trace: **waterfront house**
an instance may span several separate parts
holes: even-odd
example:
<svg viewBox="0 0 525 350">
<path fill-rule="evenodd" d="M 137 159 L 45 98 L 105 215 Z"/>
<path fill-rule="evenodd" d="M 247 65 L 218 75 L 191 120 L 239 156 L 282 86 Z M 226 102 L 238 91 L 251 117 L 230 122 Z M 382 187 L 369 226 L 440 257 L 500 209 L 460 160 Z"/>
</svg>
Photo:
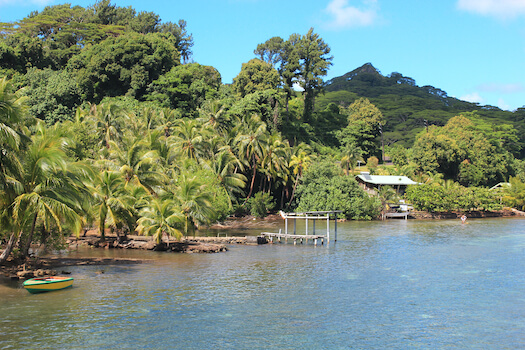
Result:
<svg viewBox="0 0 525 350">
<path fill-rule="evenodd" d="M 406 176 L 394 175 L 372 175 L 368 172 L 361 172 L 361 174 L 356 176 L 356 179 L 360 185 L 366 192 L 375 194 L 382 186 L 390 186 L 395 189 L 398 194 L 403 195 L 408 185 L 415 185 L 420 184 L 412 180 Z"/>
</svg>

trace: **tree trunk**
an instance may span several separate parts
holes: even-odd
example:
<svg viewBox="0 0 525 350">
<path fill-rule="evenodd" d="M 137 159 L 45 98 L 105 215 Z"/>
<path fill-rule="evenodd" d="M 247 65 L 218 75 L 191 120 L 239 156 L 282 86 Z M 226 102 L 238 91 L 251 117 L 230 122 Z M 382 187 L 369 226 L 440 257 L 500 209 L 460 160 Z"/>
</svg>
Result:
<svg viewBox="0 0 525 350">
<path fill-rule="evenodd" d="M 18 238 L 19 234 L 16 234 L 14 231 L 11 235 L 7 245 L 4 251 L 0 256 L 0 265 L 4 263 L 6 263 L 5 262 L 11 253 Z"/>
<path fill-rule="evenodd" d="M 255 157 L 254 155 L 253 168 L 253 172 L 251 184 L 249 193 L 244 203 L 243 202 L 243 206 L 251 196 L 251 195 L 253 191 L 254 183 L 256 175 L 256 168 Z"/>
<path fill-rule="evenodd" d="M 29 249 L 31 245 L 33 237 L 37 219 L 38 215 L 39 214 L 35 213 L 32 224 L 30 232 L 26 242 L 23 249 L 22 253 L 22 257 L 25 258 L 29 255 Z"/>
<path fill-rule="evenodd" d="M 290 200 L 288 204 L 288 206 L 289 208 L 294 198 L 295 193 L 297 184 L 298 184 L 299 176 L 296 179 L 292 192 L 292 194 Z"/>
</svg>

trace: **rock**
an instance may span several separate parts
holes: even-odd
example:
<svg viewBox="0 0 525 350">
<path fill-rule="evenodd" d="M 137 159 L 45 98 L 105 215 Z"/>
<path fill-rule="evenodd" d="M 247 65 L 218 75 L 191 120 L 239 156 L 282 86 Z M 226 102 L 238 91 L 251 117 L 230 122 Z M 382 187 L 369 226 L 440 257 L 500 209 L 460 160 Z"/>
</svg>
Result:
<svg viewBox="0 0 525 350">
<path fill-rule="evenodd" d="M 145 242 L 144 246 L 143 244 L 143 249 L 151 250 L 155 249 L 156 245 L 157 244 L 153 241 L 147 241 L 149 242 Z"/>
<path fill-rule="evenodd" d="M 16 274 L 19 278 L 26 279 L 32 278 L 35 277 L 34 271 L 28 270 L 23 270 L 25 271 L 20 271 Z"/>
</svg>

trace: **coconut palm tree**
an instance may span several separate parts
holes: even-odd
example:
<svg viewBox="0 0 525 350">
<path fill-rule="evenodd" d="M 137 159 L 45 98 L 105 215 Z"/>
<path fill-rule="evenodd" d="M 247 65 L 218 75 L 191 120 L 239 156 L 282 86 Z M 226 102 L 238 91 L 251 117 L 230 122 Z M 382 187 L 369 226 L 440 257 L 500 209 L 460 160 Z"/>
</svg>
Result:
<svg viewBox="0 0 525 350">
<path fill-rule="evenodd" d="M 125 180 L 125 186 L 132 184 L 146 188 L 150 194 L 155 194 L 155 187 L 161 184 L 164 180 L 165 176 L 159 171 L 157 162 L 158 156 L 157 152 L 146 147 L 148 144 L 147 139 L 145 140 L 133 137 L 126 137 L 122 139 L 120 146 L 112 141 L 110 142 L 111 148 L 109 156 L 110 160 L 118 167 Z"/>
<path fill-rule="evenodd" d="M 206 185 L 201 182 L 202 181 L 195 177 L 189 177 L 185 174 L 181 174 L 175 181 L 176 185 L 174 185 L 168 199 L 173 199 L 180 209 L 184 217 L 184 234 L 187 235 L 191 232 L 195 235 L 195 229 L 201 224 L 206 224 L 210 223 L 211 219 L 215 215 L 215 211 L 211 203 L 212 197 L 212 193 L 208 191 Z"/>
<path fill-rule="evenodd" d="M 99 146 L 110 149 L 110 141 L 120 141 L 122 134 L 122 130 L 124 123 L 130 119 L 128 114 L 123 109 L 117 105 L 112 103 L 107 104 L 91 105 L 91 120 L 95 129 L 96 129 L 99 136 Z"/>
<path fill-rule="evenodd" d="M 199 108 L 199 114 L 201 115 L 201 119 L 204 123 L 205 126 L 209 126 L 218 132 L 224 131 L 227 127 L 229 122 L 229 118 L 221 101 L 215 100 L 211 100 L 213 101 L 206 102 L 200 110 Z"/>
<path fill-rule="evenodd" d="M 158 244 L 161 243 L 163 236 L 166 235 L 168 240 L 172 235 L 178 239 L 182 238 L 182 233 L 179 229 L 185 221 L 185 218 L 174 201 L 169 199 L 162 199 L 156 198 L 151 201 L 149 205 L 143 208 L 140 212 L 140 216 L 136 230 L 141 235 L 152 236 Z"/>
<path fill-rule="evenodd" d="M 201 128 L 197 120 L 187 119 L 178 120 L 174 128 L 173 133 L 168 139 L 168 144 L 172 147 L 180 152 L 180 154 L 192 159 L 199 160 L 206 147 L 206 139 L 205 137 L 208 133 L 205 128 Z"/>
<path fill-rule="evenodd" d="M 10 254 L 15 244 L 18 237 L 18 233 L 12 221 L 12 204 L 17 194 L 16 186 L 17 182 L 14 178 L 19 178 L 23 172 L 19 149 L 30 140 L 20 131 L 22 130 L 27 109 L 27 97 L 23 96 L 23 90 L 12 92 L 10 79 L 2 78 L 0 81 L 0 198 L 0 224 L 1 229 L 0 234 L 4 233 L 8 233 L 10 237 L 5 250 L 0 256 L 0 263 L 4 262 Z"/>
<path fill-rule="evenodd" d="M 56 227 L 60 233 L 65 222 L 78 233 L 80 232 L 82 207 L 80 198 L 83 184 L 72 172 L 68 163 L 65 151 L 67 140 L 54 134 L 52 130 L 46 130 L 42 123 L 37 126 L 37 133 L 33 136 L 22 161 L 22 171 L 17 179 L 13 178 L 18 196 L 13 200 L 13 219 L 17 231 L 15 233 L 20 237 L 27 227 L 26 244 L 21 249 L 22 256 L 26 256 L 38 220 L 48 232 L 51 227 Z M 9 251 L 4 253 L 9 256 Z"/>
<path fill-rule="evenodd" d="M 105 241 L 105 229 L 107 225 L 113 230 L 116 228 L 121 228 L 123 224 L 132 225 L 133 219 L 133 215 L 131 210 L 131 206 L 135 199 L 125 190 L 125 181 L 120 172 L 105 170 L 97 175 L 94 179 L 93 183 L 89 188 L 94 199 L 93 209 L 95 218 L 98 223 L 98 229 L 101 236 L 101 241 Z"/>
<path fill-rule="evenodd" d="M 268 184 L 268 193 L 270 193 L 272 185 L 272 179 L 275 179 L 277 183 L 278 175 L 284 171 L 288 166 L 286 162 L 286 150 L 287 146 L 289 147 L 287 142 L 282 140 L 281 135 L 274 133 L 269 136 L 264 150 L 264 156 L 261 162 L 261 166 L 262 170 L 266 175 L 266 180 Z"/>
<path fill-rule="evenodd" d="M 252 172 L 250 187 L 250 189 L 246 200 L 250 198 L 253 191 L 255 180 L 257 173 L 257 169 L 264 155 L 264 149 L 268 141 L 268 134 L 265 123 L 261 121 L 260 117 L 254 114 L 249 118 L 244 118 L 239 126 L 239 133 L 235 140 L 235 141 L 238 146 L 240 156 L 241 155 L 240 159 L 244 159 L 246 165 L 250 167 Z"/>
<path fill-rule="evenodd" d="M 363 152 L 361 148 L 352 143 L 350 143 L 344 147 L 343 152 L 343 156 L 341 160 L 341 165 L 345 170 L 346 175 L 350 175 L 350 171 L 352 174 L 356 166 L 358 161 L 362 160 L 362 156 Z"/>
<path fill-rule="evenodd" d="M 311 151 L 309 146 L 303 143 L 301 143 L 294 149 L 294 153 L 291 158 L 289 166 L 292 170 L 293 175 L 295 176 L 295 180 L 293 188 L 292 193 L 288 206 L 290 206 L 294 198 L 295 193 L 297 185 L 299 181 L 302 177 L 305 170 L 309 167 L 312 162 Z"/>
<path fill-rule="evenodd" d="M 242 190 L 246 185 L 247 178 L 241 173 L 236 173 L 235 170 L 239 165 L 239 161 L 233 154 L 226 150 L 223 150 L 218 153 L 213 160 L 204 163 L 204 167 L 211 170 L 216 175 L 219 182 L 226 191 L 228 198 L 230 208 L 233 208 L 233 198 L 235 198 L 236 194 L 240 194 L 244 191 Z"/>
</svg>

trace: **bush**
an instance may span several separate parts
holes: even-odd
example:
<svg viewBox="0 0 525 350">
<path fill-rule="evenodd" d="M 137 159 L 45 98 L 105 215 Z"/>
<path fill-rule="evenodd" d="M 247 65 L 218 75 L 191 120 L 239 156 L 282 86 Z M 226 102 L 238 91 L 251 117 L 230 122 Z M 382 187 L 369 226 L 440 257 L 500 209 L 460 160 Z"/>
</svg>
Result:
<svg viewBox="0 0 525 350">
<path fill-rule="evenodd" d="M 275 204 L 273 201 L 273 197 L 269 194 L 265 192 L 258 192 L 253 197 L 248 199 L 247 204 L 247 208 L 254 217 L 263 218 L 267 216 L 268 212 L 274 208 Z"/>
<path fill-rule="evenodd" d="M 347 219 L 365 219 L 369 220 L 378 216 L 380 212 L 381 204 L 378 198 L 374 197 L 369 197 L 359 186 L 354 177 L 343 175 L 342 170 L 336 166 L 333 162 L 327 161 L 323 161 L 312 165 L 305 174 L 304 182 L 297 189 L 297 193 L 298 211 L 313 211 L 342 210 Z"/>
<path fill-rule="evenodd" d="M 425 185 L 416 185 L 408 187 L 405 196 L 408 201 L 413 204 L 416 210 L 431 212 L 442 212 L 458 210 L 461 211 L 470 211 L 475 210 L 490 211 L 503 209 L 497 193 L 486 188 L 478 187 L 472 187 L 454 186 L 447 188 L 430 184 Z"/>
</svg>

